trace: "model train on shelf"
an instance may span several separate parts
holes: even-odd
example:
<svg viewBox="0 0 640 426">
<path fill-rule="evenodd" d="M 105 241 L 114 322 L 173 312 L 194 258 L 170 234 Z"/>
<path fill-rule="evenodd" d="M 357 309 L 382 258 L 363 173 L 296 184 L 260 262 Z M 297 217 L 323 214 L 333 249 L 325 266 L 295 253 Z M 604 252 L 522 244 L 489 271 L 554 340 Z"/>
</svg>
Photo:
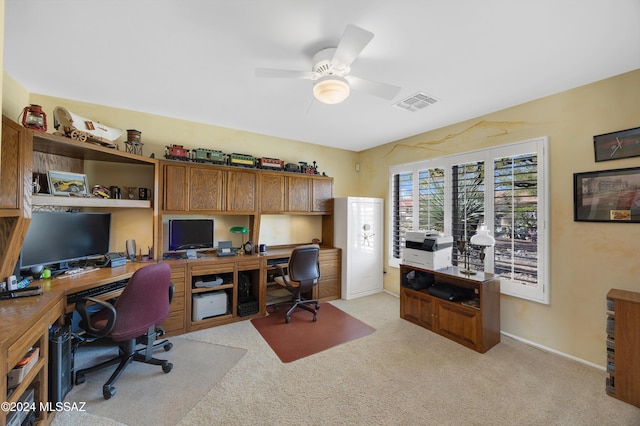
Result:
<svg viewBox="0 0 640 426">
<path fill-rule="evenodd" d="M 251 155 L 236 153 L 226 154 L 221 151 L 217 150 L 201 148 L 193 149 L 186 149 L 183 145 L 173 145 L 165 147 L 165 158 L 172 160 L 187 161 L 199 163 L 207 163 L 249 168 L 257 168 L 265 170 L 272 170 L 296 173 L 313 174 L 318 174 L 316 162 L 310 165 L 306 162 L 290 163 L 286 163 L 282 160 L 265 157 L 257 158 Z"/>
</svg>

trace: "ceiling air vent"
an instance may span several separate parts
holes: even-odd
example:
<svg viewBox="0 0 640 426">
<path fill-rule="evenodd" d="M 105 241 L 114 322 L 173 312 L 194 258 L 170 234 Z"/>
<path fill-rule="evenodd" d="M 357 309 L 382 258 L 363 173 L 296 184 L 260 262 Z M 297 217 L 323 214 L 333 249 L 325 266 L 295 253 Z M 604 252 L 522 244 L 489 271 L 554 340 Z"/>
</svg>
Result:
<svg viewBox="0 0 640 426">
<path fill-rule="evenodd" d="M 423 92 L 419 92 L 411 96 L 394 104 L 395 107 L 413 112 L 421 110 L 437 102 L 437 99 Z"/>
</svg>

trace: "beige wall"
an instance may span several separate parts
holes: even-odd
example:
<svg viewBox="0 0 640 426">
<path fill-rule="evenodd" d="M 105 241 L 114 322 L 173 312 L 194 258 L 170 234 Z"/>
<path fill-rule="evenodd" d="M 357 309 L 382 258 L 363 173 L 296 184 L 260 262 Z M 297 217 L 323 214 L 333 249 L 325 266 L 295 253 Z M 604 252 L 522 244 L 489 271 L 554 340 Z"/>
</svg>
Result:
<svg viewBox="0 0 640 426">
<path fill-rule="evenodd" d="M 525 140 L 541 136 L 549 136 L 550 164 L 550 230 L 551 264 L 550 271 L 551 293 L 550 306 L 506 296 L 502 297 L 501 328 L 505 332 L 601 366 L 605 366 L 605 296 L 611 287 L 640 291 L 640 258 L 638 247 L 640 224 L 585 223 L 573 221 L 573 173 L 640 166 L 640 157 L 599 163 L 594 162 L 593 136 L 601 134 L 640 126 L 640 69 L 632 72 L 474 119 L 360 152 L 361 173 L 361 194 L 388 199 L 389 166 Z M 399 293 L 399 271 L 386 265 L 385 288 L 394 293 Z"/>
</svg>

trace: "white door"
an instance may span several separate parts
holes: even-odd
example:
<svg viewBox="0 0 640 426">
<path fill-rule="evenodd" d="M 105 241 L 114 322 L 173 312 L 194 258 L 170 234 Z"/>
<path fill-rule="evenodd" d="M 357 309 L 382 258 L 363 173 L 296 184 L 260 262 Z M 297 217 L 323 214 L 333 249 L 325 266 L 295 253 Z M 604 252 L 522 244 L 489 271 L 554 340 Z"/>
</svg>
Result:
<svg viewBox="0 0 640 426">
<path fill-rule="evenodd" d="M 349 200 L 348 207 L 349 211 L 348 216 L 348 266 L 347 282 L 348 291 L 347 298 L 361 296 L 381 291 L 383 287 L 383 267 L 382 262 L 383 256 L 382 252 L 383 242 L 382 219 L 382 199 L 353 198 Z"/>
</svg>

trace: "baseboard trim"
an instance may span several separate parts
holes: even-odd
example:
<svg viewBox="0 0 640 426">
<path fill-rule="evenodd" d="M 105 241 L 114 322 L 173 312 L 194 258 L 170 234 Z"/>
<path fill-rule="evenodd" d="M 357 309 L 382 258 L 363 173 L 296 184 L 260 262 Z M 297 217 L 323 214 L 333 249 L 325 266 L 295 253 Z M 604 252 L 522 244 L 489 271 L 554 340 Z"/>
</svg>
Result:
<svg viewBox="0 0 640 426">
<path fill-rule="evenodd" d="M 544 351 L 553 353 L 560 356 L 576 361 L 603 371 L 607 371 L 605 367 L 582 359 L 556 350 L 537 343 L 520 337 L 503 331 L 501 331 L 501 334 L 526 344 L 530 346 L 535 347 Z"/>
<path fill-rule="evenodd" d="M 392 292 L 388 290 L 384 289 L 383 291 L 388 294 L 393 296 L 397 298 L 399 298 L 399 295 Z"/>
</svg>

